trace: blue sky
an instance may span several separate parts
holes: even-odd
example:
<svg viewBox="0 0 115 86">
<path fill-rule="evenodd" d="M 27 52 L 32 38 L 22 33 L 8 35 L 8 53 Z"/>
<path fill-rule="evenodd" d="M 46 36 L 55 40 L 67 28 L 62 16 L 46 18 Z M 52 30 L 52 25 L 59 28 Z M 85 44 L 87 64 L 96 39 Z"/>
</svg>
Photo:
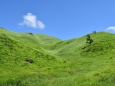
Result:
<svg viewBox="0 0 115 86">
<path fill-rule="evenodd" d="M 59 38 L 64 40 L 73 38 L 80 37 L 89 33 L 96 30 L 97 31 L 106 31 L 114 33 L 115 31 L 115 0 L 0 0 L 0 27 L 3 27 L 9 30 L 16 32 L 25 32 L 40 33 Z"/>
</svg>

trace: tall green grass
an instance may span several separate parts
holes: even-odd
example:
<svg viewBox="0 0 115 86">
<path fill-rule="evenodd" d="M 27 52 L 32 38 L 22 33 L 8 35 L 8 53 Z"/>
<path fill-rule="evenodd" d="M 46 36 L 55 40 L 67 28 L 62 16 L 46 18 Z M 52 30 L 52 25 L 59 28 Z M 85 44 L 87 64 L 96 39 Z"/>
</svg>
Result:
<svg viewBox="0 0 115 86">
<path fill-rule="evenodd" d="M 77 38 L 63 41 L 59 39 L 41 34 L 32 34 L 34 35 L 27 33 L 17 33 L 8 31 L 2 28 L 0 28 L 0 86 L 115 86 L 115 35 L 110 33 L 104 32 L 99 32 L 95 34 L 90 34 L 92 39 L 93 39 L 93 42 L 91 46 L 85 43 L 86 41 L 86 36 L 80 37 L 82 38 Z M 26 59 L 30 59 L 34 62 L 32 63 L 26 61 Z"/>
</svg>

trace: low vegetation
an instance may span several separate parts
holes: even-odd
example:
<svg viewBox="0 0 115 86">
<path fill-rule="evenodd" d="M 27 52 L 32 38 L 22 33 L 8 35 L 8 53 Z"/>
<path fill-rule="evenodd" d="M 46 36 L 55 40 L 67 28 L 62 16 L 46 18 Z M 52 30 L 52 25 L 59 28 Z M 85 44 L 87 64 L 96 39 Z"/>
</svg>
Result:
<svg viewBox="0 0 115 86">
<path fill-rule="evenodd" d="M 0 86 L 115 86 L 115 35 L 110 33 L 104 32 L 98 32 L 94 33 L 94 32 L 90 34 L 92 40 L 94 41 L 90 44 L 86 42 L 87 35 L 80 38 L 77 38 L 69 40 L 63 40 L 65 41 L 56 38 L 41 34 L 25 33 L 17 33 L 5 30 L 6 29 L 0 28 Z"/>
</svg>

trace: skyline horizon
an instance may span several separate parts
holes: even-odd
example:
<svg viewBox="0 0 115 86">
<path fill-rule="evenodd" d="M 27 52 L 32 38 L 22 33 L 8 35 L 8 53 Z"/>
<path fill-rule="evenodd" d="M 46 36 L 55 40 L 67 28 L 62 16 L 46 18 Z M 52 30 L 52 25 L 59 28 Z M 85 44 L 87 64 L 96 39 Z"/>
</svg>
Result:
<svg viewBox="0 0 115 86">
<path fill-rule="evenodd" d="M 103 31 L 108 32 L 115 33 L 115 9 L 114 11 L 115 5 L 114 6 L 115 1 L 113 0 L 105 0 L 107 1 L 93 0 L 82 1 L 74 0 L 68 0 L 64 1 L 60 0 L 52 1 L 54 0 L 49 1 L 45 0 L 31 1 L 15 0 L 8 1 L 6 0 L 1 0 L 0 3 L 0 13 L 1 11 L 0 18 L 0 26 L 12 31 L 17 32 L 25 32 L 40 33 L 45 34 L 59 38 L 65 40 L 77 37 L 80 37 L 84 35 L 92 32 L 95 31 L 100 32 L 98 31 Z"/>
<path fill-rule="evenodd" d="M 9 30 L 3 27 L 0 27 L 0 29 L 3 29 L 11 32 L 18 33 L 27 33 L 40 34 L 53 37 L 61 40 L 69 40 L 73 39 L 80 38 L 87 35 L 88 34 L 92 34 L 94 31 L 91 32 L 78 37 L 75 37 L 67 39 L 61 39 L 61 38 L 50 35 L 41 33 L 35 32 L 37 33 L 31 32 L 25 32 L 21 31 L 23 32 Z M 115 34 L 115 33 L 114 33 L 107 31 L 96 31 L 95 29 L 96 33 L 101 32 L 105 32 L 113 34 Z"/>
</svg>

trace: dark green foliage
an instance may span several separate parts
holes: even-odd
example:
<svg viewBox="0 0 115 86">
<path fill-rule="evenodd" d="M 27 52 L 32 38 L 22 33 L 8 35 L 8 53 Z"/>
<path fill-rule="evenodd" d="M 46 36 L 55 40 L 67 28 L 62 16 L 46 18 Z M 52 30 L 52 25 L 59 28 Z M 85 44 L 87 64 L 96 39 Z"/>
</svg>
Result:
<svg viewBox="0 0 115 86">
<path fill-rule="evenodd" d="M 86 40 L 86 44 L 87 43 L 91 45 L 93 41 L 90 36 L 91 35 L 87 34 Z"/>
<path fill-rule="evenodd" d="M 28 58 L 26 58 L 25 61 L 30 63 L 34 63 L 34 61 L 32 59 Z"/>
<path fill-rule="evenodd" d="M 33 33 L 28 33 L 31 35 L 33 35 Z"/>
<path fill-rule="evenodd" d="M 91 32 L 94 34 L 96 34 L 96 31 Z"/>
</svg>

